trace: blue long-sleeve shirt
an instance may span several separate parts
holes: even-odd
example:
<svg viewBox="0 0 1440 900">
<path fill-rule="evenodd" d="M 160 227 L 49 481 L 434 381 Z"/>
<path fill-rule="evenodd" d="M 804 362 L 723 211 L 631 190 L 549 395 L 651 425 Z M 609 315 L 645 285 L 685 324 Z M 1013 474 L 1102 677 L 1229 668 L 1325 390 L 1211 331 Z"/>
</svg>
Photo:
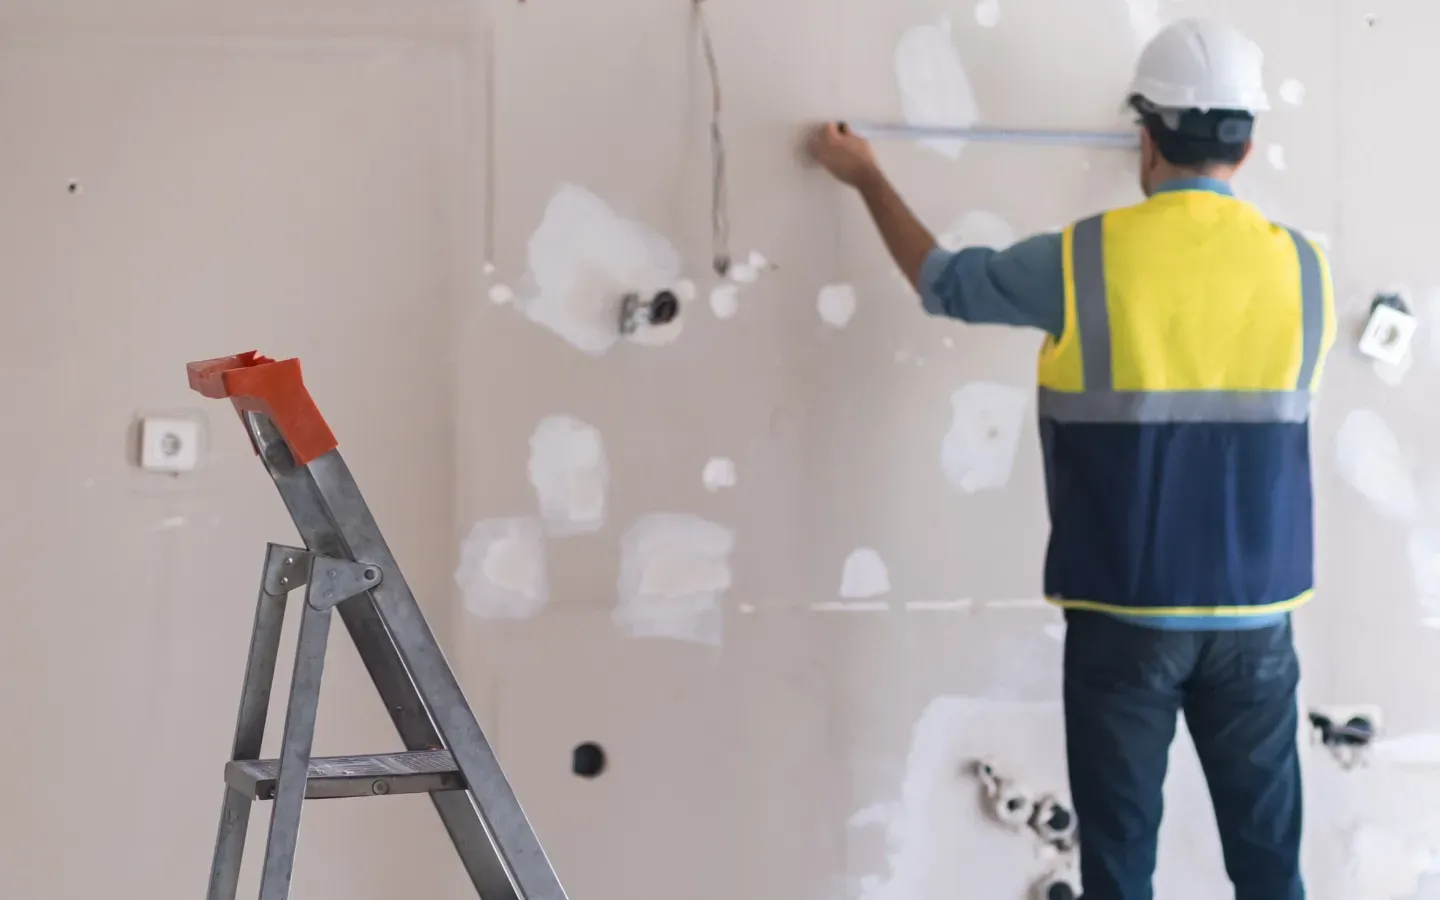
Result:
<svg viewBox="0 0 1440 900">
<path fill-rule="evenodd" d="M 952 252 L 937 248 L 926 257 L 919 276 L 923 308 L 931 314 L 977 324 L 995 324 L 1036 328 L 1059 338 L 1065 327 L 1065 285 L 1063 265 L 1063 236 L 1058 232 L 1033 236 L 1002 250 L 977 246 Z M 1249 617 L 1162 617 L 1118 616 L 1137 624 L 1168 630 L 1208 630 L 1257 628 L 1282 622 L 1289 613 Z M 1227 183 L 1214 179 L 1198 178 L 1172 181 L 1160 187 L 1159 192 L 1202 190 L 1230 195 L 1234 192 Z"/>
</svg>

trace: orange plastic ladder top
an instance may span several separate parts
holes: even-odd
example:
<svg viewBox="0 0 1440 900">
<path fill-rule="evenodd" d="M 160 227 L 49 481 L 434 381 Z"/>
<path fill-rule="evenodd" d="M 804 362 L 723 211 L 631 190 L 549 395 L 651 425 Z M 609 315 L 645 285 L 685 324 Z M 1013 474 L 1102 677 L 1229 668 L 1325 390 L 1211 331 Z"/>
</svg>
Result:
<svg viewBox="0 0 1440 900">
<path fill-rule="evenodd" d="M 191 389 L 212 399 L 230 399 L 237 412 L 253 412 L 265 415 L 277 428 L 286 441 L 297 464 L 304 465 L 337 447 L 338 442 L 316 406 L 304 384 L 298 359 L 275 360 L 261 355 L 256 351 L 248 351 L 237 355 L 187 363 L 187 374 Z"/>
</svg>

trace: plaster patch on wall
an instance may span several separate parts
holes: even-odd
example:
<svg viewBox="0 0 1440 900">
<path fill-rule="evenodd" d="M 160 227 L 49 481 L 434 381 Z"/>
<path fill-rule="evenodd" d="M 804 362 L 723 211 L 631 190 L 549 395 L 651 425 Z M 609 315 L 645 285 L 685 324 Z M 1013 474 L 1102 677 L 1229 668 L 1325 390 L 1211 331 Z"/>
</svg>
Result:
<svg viewBox="0 0 1440 900">
<path fill-rule="evenodd" d="M 718 600 L 730 587 L 732 578 L 729 560 L 735 541 L 732 530 L 691 514 L 658 513 L 641 517 L 629 528 L 623 538 L 617 605 L 612 612 L 612 620 L 623 633 L 634 638 L 665 638 L 718 646 L 722 636 L 722 618 Z"/>
<path fill-rule="evenodd" d="M 1357 409 L 1348 414 L 1337 435 L 1337 462 L 1340 474 L 1349 485 L 1367 499 L 1375 510 L 1388 518 L 1411 522 L 1419 513 L 1416 487 L 1410 464 L 1404 455 L 1394 434 L 1379 414 L 1367 409 Z"/>
<path fill-rule="evenodd" d="M 962 216 L 937 238 L 937 243 L 946 250 L 956 251 L 969 247 L 989 247 L 998 250 L 1006 249 L 1016 242 L 1016 233 L 1011 225 L 995 213 L 983 210 L 974 210 Z"/>
<path fill-rule="evenodd" d="M 980 0 L 975 7 L 975 14 L 976 22 L 983 28 L 996 28 L 1001 16 L 1001 9 L 999 0 Z"/>
<path fill-rule="evenodd" d="M 826 324 L 838 329 L 844 329 L 855 315 L 858 300 L 854 288 L 846 283 L 822 286 L 817 296 L 817 309 L 820 317 Z"/>
<path fill-rule="evenodd" d="M 733 318 L 738 313 L 739 299 L 739 287 L 731 284 L 721 284 L 713 288 L 710 294 L 709 303 L 712 312 L 717 319 L 726 320 Z"/>
<path fill-rule="evenodd" d="M 1051 603 L 1042 598 L 1023 598 L 1021 599 L 1003 599 L 987 601 L 985 605 L 987 609 L 999 611 L 1010 610 L 1036 610 L 1053 608 Z"/>
<path fill-rule="evenodd" d="M 1267 146 L 1266 156 L 1269 163 L 1276 171 L 1284 171 L 1288 169 L 1284 146 L 1277 144 L 1271 144 Z"/>
<path fill-rule="evenodd" d="M 716 457 L 709 460 L 702 471 L 702 480 L 708 491 L 715 492 L 736 486 L 737 481 L 737 473 L 735 463 L 731 459 L 724 457 Z"/>
<path fill-rule="evenodd" d="M 1381 739 L 1372 746 L 1371 753 L 1374 760 L 1404 766 L 1440 768 L 1440 734 L 1413 734 L 1400 737 Z"/>
<path fill-rule="evenodd" d="M 1159 11 L 1159 0 L 1125 0 L 1131 28 L 1138 45 L 1142 47 L 1158 34 L 1165 27 Z"/>
<path fill-rule="evenodd" d="M 952 424 L 941 445 L 941 468 L 954 486 L 968 492 L 1003 488 L 1009 481 L 1030 394 L 1020 388 L 985 382 L 976 382 L 963 387 L 952 395 Z"/>
<path fill-rule="evenodd" d="M 1373 369 L 1378 378 L 1389 386 L 1399 387 L 1414 364 L 1414 353 L 1409 353 L 1398 363 L 1394 364 L 1379 360 L 1373 361 Z"/>
<path fill-rule="evenodd" d="M 920 25 L 907 30 L 897 45 L 895 53 L 895 67 L 904 119 L 910 125 L 931 126 L 972 127 L 979 121 L 979 111 L 970 82 L 951 38 L 951 22 L 946 18 L 936 25 Z M 965 141 L 931 139 L 923 142 L 924 146 L 950 159 L 958 159 Z"/>
<path fill-rule="evenodd" d="M 809 608 L 815 612 L 886 612 L 892 608 L 887 601 L 821 601 L 812 603 Z"/>
<path fill-rule="evenodd" d="M 184 527 L 187 521 L 184 516 L 172 516 L 161 520 L 158 525 L 158 530 L 172 530 Z"/>
<path fill-rule="evenodd" d="M 453 577 L 462 592 L 465 609 L 471 614 L 483 618 L 525 618 L 535 615 L 548 601 L 548 585 L 545 569 L 545 547 L 541 524 L 537 518 L 485 519 L 475 524 L 460 547 L 460 560 Z"/>
<path fill-rule="evenodd" d="M 1414 900 L 1426 877 L 1440 871 L 1440 820 L 1431 819 L 1402 830 L 1391 830 L 1368 824 L 1356 828 L 1350 840 L 1350 861 L 1346 874 L 1350 889 L 1369 900 Z"/>
<path fill-rule="evenodd" d="M 515 293 L 508 285 L 502 284 L 495 284 L 489 288 L 488 296 L 492 303 L 496 305 L 505 305 L 514 301 L 515 297 Z"/>
<path fill-rule="evenodd" d="M 847 599 L 866 599 L 883 595 L 889 593 L 891 589 L 887 566 L 877 550 L 869 547 L 862 547 L 850 552 L 843 565 L 840 588 L 840 596 Z"/>
<path fill-rule="evenodd" d="M 1293 106 L 1300 106 L 1304 102 L 1306 95 L 1306 86 L 1300 80 L 1291 78 L 1284 81 L 1279 88 L 1279 95 L 1284 102 Z"/>
<path fill-rule="evenodd" d="M 1423 611 L 1430 618 L 1426 623 L 1440 628 L 1440 533 L 1430 529 L 1421 528 L 1413 531 L 1406 546 L 1414 586 Z"/>
<path fill-rule="evenodd" d="M 738 262 L 732 265 L 726 274 L 735 283 L 752 283 L 758 280 L 761 273 L 773 267 L 768 260 L 757 251 L 752 250 L 744 262 Z"/>
<path fill-rule="evenodd" d="M 559 536 L 595 532 L 603 526 L 608 482 L 608 465 L 601 435 L 595 428 L 571 416 L 553 415 L 541 420 L 530 438 L 529 477 L 537 497 L 540 512 L 550 533 Z"/>
<path fill-rule="evenodd" d="M 533 289 L 517 299 L 515 305 L 531 320 L 549 329 L 576 348 L 595 357 L 605 354 L 619 339 L 619 303 L 625 293 L 637 291 L 647 296 L 674 285 L 682 266 L 678 252 L 663 236 L 641 223 L 624 218 L 593 193 L 577 185 L 562 184 L 548 203 L 540 224 L 527 243 L 528 279 Z M 671 340 L 678 331 L 679 317 L 664 329 Z"/>
<path fill-rule="evenodd" d="M 972 612 L 975 604 L 972 599 L 958 599 L 956 600 L 930 601 L 909 601 L 905 603 L 905 610 L 912 612 L 954 612 L 967 613 Z"/>
</svg>

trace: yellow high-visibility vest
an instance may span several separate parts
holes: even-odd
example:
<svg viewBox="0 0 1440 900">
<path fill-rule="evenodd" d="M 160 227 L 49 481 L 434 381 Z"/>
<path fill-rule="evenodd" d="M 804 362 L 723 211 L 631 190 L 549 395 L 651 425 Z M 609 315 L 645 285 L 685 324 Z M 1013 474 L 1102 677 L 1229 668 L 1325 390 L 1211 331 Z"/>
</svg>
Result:
<svg viewBox="0 0 1440 900">
<path fill-rule="evenodd" d="M 1310 409 L 1336 329 L 1328 261 L 1312 242 L 1296 231 L 1272 224 L 1255 207 L 1215 190 L 1184 189 L 1161 192 L 1143 203 L 1079 222 L 1064 231 L 1065 325 L 1061 336 L 1047 340 L 1038 360 L 1039 414 L 1052 528 L 1045 569 L 1045 594 L 1059 606 L 1137 616 L 1263 616 L 1290 610 L 1309 600 L 1313 587 L 1313 507 L 1309 436 Z"/>
</svg>

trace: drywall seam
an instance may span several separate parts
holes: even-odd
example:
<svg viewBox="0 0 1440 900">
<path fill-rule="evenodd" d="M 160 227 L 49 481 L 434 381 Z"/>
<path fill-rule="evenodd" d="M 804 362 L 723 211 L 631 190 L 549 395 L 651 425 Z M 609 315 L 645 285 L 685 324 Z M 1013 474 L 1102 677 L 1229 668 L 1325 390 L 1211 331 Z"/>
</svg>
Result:
<svg viewBox="0 0 1440 900">
<path fill-rule="evenodd" d="M 731 584 L 730 555 L 734 546 L 734 532 L 721 525 L 690 514 L 660 513 L 643 516 L 630 526 L 622 539 L 622 555 L 617 602 L 611 617 L 620 632 L 634 638 L 663 638 L 719 646 L 722 638 L 722 617 L 719 601 Z"/>
<path fill-rule="evenodd" d="M 952 40 L 950 19 L 944 18 L 937 24 L 912 27 L 904 33 L 896 47 L 894 60 L 903 116 L 906 122 L 913 125 L 974 126 L 979 120 L 979 112 L 970 81 Z M 964 147 L 964 141 L 929 139 L 922 145 L 952 160 L 958 159 Z"/>
<path fill-rule="evenodd" d="M 518 292 L 513 305 L 532 321 L 552 331 L 576 349 L 593 356 L 605 355 L 619 339 L 619 313 L 622 296 L 633 291 L 647 297 L 666 289 L 673 289 L 681 274 L 681 258 L 672 244 L 657 232 L 639 222 L 622 217 L 599 197 L 579 185 L 561 184 L 547 205 L 539 225 L 528 241 L 526 288 Z M 643 342 L 664 343 L 679 337 L 682 316 L 669 324 L 649 330 Z"/>
<path fill-rule="evenodd" d="M 952 424 L 943 441 L 940 456 L 941 468 L 952 485 L 968 493 L 1003 488 L 1010 479 L 1030 394 L 1018 388 L 993 383 L 977 382 L 965 386 L 951 395 Z"/>
<path fill-rule="evenodd" d="M 545 546 L 541 523 L 536 517 L 487 519 L 476 522 L 461 545 L 459 563 L 453 575 L 454 580 L 461 590 L 464 607 L 472 616 L 489 619 L 516 619 L 532 617 L 548 603 L 548 583 L 545 567 Z"/>
<path fill-rule="evenodd" d="M 528 472 L 530 481 L 536 495 L 540 513 L 550 534 L 560 536 L 596 532 L 604 525 L 609 466 L 599 430 L 571 415 L 550 415 L 539 422 L 531 436 Z"/>
</svg>

